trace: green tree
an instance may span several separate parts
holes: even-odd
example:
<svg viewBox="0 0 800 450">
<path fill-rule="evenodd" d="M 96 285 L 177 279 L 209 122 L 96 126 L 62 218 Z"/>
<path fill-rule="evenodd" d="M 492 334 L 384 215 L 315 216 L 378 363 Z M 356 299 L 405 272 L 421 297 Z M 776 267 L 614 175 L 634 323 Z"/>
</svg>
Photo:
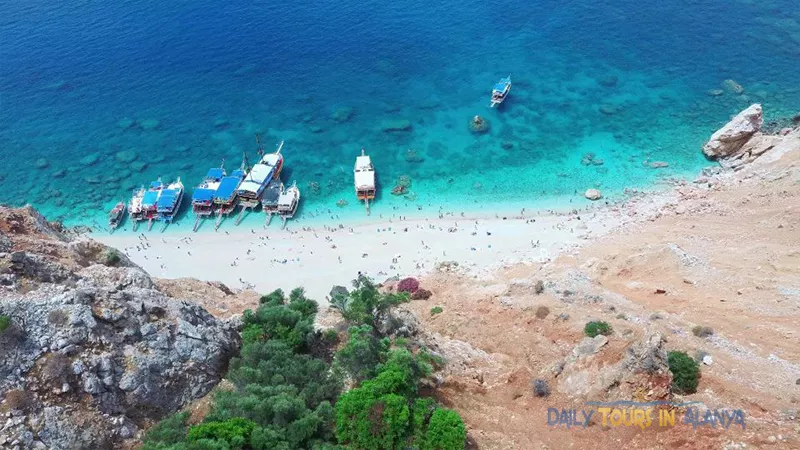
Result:
<svg viewBox="0 0 800 450">
<path fill-rule="evenodd" d="M 336 355 L 336 361 L 358 382 L 375 376 L 379 364 L 385 359 L 389 346 L 389 339 L 380 339 L 376 336 L 372 327 L 368 325 L 350 327 L 348 331 L 349 337 L 344 347 L 339 350 Z"/>
<path fill-rule="evenodd" d="M 376 285 L 367 277 L 363 275 L 352 281 L 354 288 L 347 296 L 341 295 L 337 295 L 333 300 L 332 305 L 339 309 L 345 319 L 352 324 L 357 325 L 374 325 L 375 318 L 391 306 L 409 301 L 409 297 L 407 293 L 381 293 Z"/>
<path fill-rule="evenodd" d="M 607 336 L 612 334 L 613 330 L 612 326 L 606 322 L 602 321 L 591 321 L 586 324 L 585 329 L 585 334 L 589 337 L 595 337 L 601 334 Z"/>
<path fill-rule="evenodd" d="M 235 417 L 221 422 L 205 422 L 190 428 L 188 434 L 188 442 L 201 441 L 210 441 L 215 443 L 224 442 L 228 448 L 235 449 L 242 449 L 249 443 L 251 434 L 256 426 L 255 422 L 239 417 Z"/>
<path fill-rule="evenodd" d="M 187 435 L 187 428 L 186 421 L 189 416 L 189 412 L 184 412 L 175 414 L 161 421 L 149 429 L 143 440 L 142 450 L 151 450 L 166 449 L 185 440 Z"/>
<path fill-rule="evenodd" d="M 696 392 L 700 371 L 699 364 L 686 353 L 678 351 L 672 351 L 668 353 L 668 362 L 669 368 L 673 375 L 673 380 L 672 387 L 677 393 L 684 394 L 688 394 Z"/>
<path fill-rule="evenodd" d="M 429 422 L 422 447 L 423 450 L 463 450 L 466 442 L 466 429 L 460 416 L 455 412 L 451 410 L 442 408 L 438 408 L 433 412 Z"/>
<path fill-rule="evenodd" d="M 4 332 L 10 326 L 11 322 L 10 318 L 9 317 L 4 315 L 0 315 L 0 334 Z"/>
</svg>

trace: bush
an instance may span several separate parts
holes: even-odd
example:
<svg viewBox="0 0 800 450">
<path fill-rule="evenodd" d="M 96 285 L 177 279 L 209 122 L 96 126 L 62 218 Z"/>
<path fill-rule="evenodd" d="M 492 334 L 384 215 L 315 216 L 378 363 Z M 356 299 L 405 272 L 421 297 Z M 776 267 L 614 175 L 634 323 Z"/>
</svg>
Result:
<svg viewBox="0 0 800 450">
<path fill-rule="evenodd" d="M 432 316 L 443 312 L 443 308 L 439 306 L 434 306 L 430 311 L 430 313 Z"/>
<path fill-rule="evenodd" d="M 348 340 L 344 347 L 337 352 L 336 359 L 341 366 L 358 382 L 374 377 L 379 363 L 384 360 L 388 351 L 389 343 L 388 339 L 380 339 L 376 336 L 372 327 L 368 325 L 364 325 L 359 327 L 350 327 Z"/>
<path fill-rule="evenodd" d="M 536 397 L 548 397 L 550 394 L 550 389 L 548 384 L 546 380 L 542 379 L 534 379 L 531 383 L 532 391 Z"/>
<path fill-rule="evenodd" d="M 14 389 L 7 392 L 5 399 L 5 404 L 9 410 L 19 410 L 26 411 L 31 403 L 31 396 L 27 391 L 18 389 Z"/>
<path fill-rule="evenodd" d="M 466 441 L 466 429 L 460 416 L 455 412 L 451 410 L 441 408 L 437 408 L 433 413 L 430 418 L 423 445 L 421 447 L 425 450 L 450 450 L 463 449 Z"/>
<path fill-rule="evenodd" d="M 714 330 L 710 327 L 706 326 L 699 326 L 699 325 L 692 328 L 692 333 L 696 336 L 701 338 L 705 338 L 713 335 L 714 334 Z"/>
<path fill-rule="evenodd" d="M 10 327 L 11 323 L 11 321 L 9 317 L 4 315 L 0 315 L 0 334 L 4 332 Z"/>
<path fill-rule="evenodd" d="M 415 293 L 419 288 L 419 284 L 418 280 L 412 277 L 407 278 L 403 279 L 398 283 L 397 288 L 397 292 L 402 292 Z"/>
<path fill-rule="evenodd" d="M 256 423 L 250 420 L 239 417 L 235 417 L 224 421 L 218 422 L 208 422 L 197 425 L 190 428 L 187 436 L 189 442 L 208 440 L 220 444 L 224 443 L 233 449 L 241 449 L 249 444 L 251 434 L 256 426 Z"/>
<path fill-rule="evenodd" d="M 60 309 L 56 309 L 51 311 L 48 315 L 48 322 L 52 325 L 58 326 L 62 326 L 66 325 L 69 319 L 69 314 L 65 311 Z"/>
<path fill-rule="evenodd" d="M 353 325 L 373 325 L 375 319 L 390 307 L 408 301 L 409 297 L 407 293 L 390 293 L 384 294 L 379 291 L 377 286 L 367 277 L 360 276 L 352 282 L 355 289 L 346 296 L 340 295 L 332 300 L 332 306 L 340 311 L 345 320 Z"/>
<path fill-rule="evenodd" d="M 613 330 L 612 326 L 606 322 L 602 321 L 591 321 L 586 324 L 585 329 L 585 334 L 590 337 L 595 337 L 600 334 L 607 336 L 612 334 Z"/>
<path fill-rule="evenodd" d="M 66 355 L 59 353 L 51 353 L 45 361 L 42 374 L 45 379 L 54 385 L 53 387 L 61 388 L 61 384 L 65 382 L 71 371 L 71 361 Z"/>
<path fill-rule="evenodd" d="M 542 280 L 538 280 L 535 284 L 534 290 L 537 295 L 538 295 L 544 292 L 544 284 Z"/>
<path fill-rule="evenodd" d="M 535 316 L 539 319 L 544 319 L 549 315 L 550 311 L 548 307 L 546 306 L 539 306 L 535 312 Z"/>
<path fill-rule="evenodd" d="M 411 297 L 412 300 L 427 300 L 433 295 L 431 291 L 428 290 L 423 288 L 420 288 L 412 294 Z"/>
<path fill-rule="evenodd" d="M 105 265 L 112 266 L 116 266 L 120 263 L 121 259 L 121 255 L 120 255 L 119 251 L 113 248 L 108 248 L 105 253 Z"/>
<path fill-rule="evenodd" d="M 191 413 L 183 412 L 170 416 L 159 422 L 148 430 L 143 440 L 143 444 L 140 450 L 158 450 L 166 448 L 168 446 L 180 443 L 186 439 L 187 433 L 187 427 L 186 422 Z"/>
<path fill-rule="evenodd" d="M 668 353 L 668 362 L 669 368 L 673 375 L 673 380 L 672 387 L 674 391 L 680 394 L 688 394 L 696 392 L 697 387 L 700 374 L 699 364 L 686 353 L 678 351 L 673 351 Z"/>
</svg>

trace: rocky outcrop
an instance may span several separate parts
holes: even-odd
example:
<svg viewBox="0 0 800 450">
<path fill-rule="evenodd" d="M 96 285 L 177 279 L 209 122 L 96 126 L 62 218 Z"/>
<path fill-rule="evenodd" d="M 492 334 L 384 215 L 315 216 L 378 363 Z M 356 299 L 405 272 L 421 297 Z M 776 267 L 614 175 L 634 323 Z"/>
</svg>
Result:
<svg viewBox="0 0 800 450">
<path fill-rule="evenodd" d="M 118 448 L 151 423 L 205 395 L 219 382 L 239 344 L 235 325 L 218 319 L 193 302 L 171 298 L 159 290 L 148 274 L 122 257 L 113 266 L 105 265 L 108 248 L 85 238 L 70 238 L 32 210 L 0 208 L 0 315 L 10 318 L 10 326 L 0 333 L 0 409 L 7 417 L 5 424 L 0 424 L 0 448 Z"/>
<path fill-rule="evenodd" d="M 703 147 L 703 153 L 708 157 L 713 159 L 726 158 L 736 154 L 745 144 L 751 138 L 760 130 L 763 123 L 763 114 L 761 104 L 754 104 L 749 107 L 738 114 L 724 126 L 713 134 L 709 140 Z"/>
</svg>

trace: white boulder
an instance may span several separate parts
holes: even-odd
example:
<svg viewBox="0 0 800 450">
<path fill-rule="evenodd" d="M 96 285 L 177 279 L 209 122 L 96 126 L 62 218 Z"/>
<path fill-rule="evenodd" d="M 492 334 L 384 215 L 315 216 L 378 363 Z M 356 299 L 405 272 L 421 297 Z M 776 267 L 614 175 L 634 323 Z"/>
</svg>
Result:
<svg viewBox="0 0 800 450">
<path fill-rule="evenodd" d="M 730 156 L 737 153 L 754 134 L 758 132 L 763 124 L 763 114 L 761 104 L 754 104 L 749 107 L 738 114 L 724 126 L 713 134 L 710 139 L 703 147 L 703 152 L 707 157 L 716 159 Z"/>
</svg>

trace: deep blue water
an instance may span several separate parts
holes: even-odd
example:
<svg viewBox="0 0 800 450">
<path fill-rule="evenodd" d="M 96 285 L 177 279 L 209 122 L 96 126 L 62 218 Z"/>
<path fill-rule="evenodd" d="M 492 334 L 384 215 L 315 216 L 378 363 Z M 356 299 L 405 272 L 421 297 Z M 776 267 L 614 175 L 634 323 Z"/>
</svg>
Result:
<svg viewBox="0 0 800 450">
<path fill-rule="evenodd" d="M 571 195 L 578 204 L 585 188 L 598 187 L 611 197 L 626 187 L 646 187 L 666 176 L 686 176 L 706 164 L 698 149 L 716 127 L 752 102 L 763 102 L 769 121 L 800 110 L 800 12 L 793 1 L 589 1 L 385 1 L 295 2 L 256 1 L 245 6 L 217 0 L 173 1 L 98 1 L 6 0 L 0 7 L 0 203 L 32 203 L 53 219 L 89 224 L 150 179 L 181 177 L 187 187 L 198 183 L 207 169 L 224 159 L 229 171 L 239 165 L 243 151 L 256 159 L 254 135 L 261 132 L 267 148 L 286 139 L 284 182 L 296 181 L 303 191 L 302 218 L 363 214 L 352 193 L 352 163 L 363 146 L 371 153 L 382 185 L 374 215 L 445 208 L 498 208 L 507 203 L 532 205 Z M 498 79 L 510 73 L 514 82 L 510 97 L 500 110 L 488 109 L 490 89 Z M 406 199 L 388 193 L 400 174 L 411 176 L 413 195 Z M 744 86 L 745 94 L 708 95 L 730 78 Z M 488 134 L 473 135 L 467 121 L 478 113 L 491 123 Z M 387 121 L 410 121 L 410 131 L 384 131 Z M 603 165 L 582 165 L 581 158 L 591 151 Z M 668 161 L 669 168 L 650 169 L 648 161 Z M 407 150 L 413 149 L 423 161 L 407 161 Z"/>
</svg>

